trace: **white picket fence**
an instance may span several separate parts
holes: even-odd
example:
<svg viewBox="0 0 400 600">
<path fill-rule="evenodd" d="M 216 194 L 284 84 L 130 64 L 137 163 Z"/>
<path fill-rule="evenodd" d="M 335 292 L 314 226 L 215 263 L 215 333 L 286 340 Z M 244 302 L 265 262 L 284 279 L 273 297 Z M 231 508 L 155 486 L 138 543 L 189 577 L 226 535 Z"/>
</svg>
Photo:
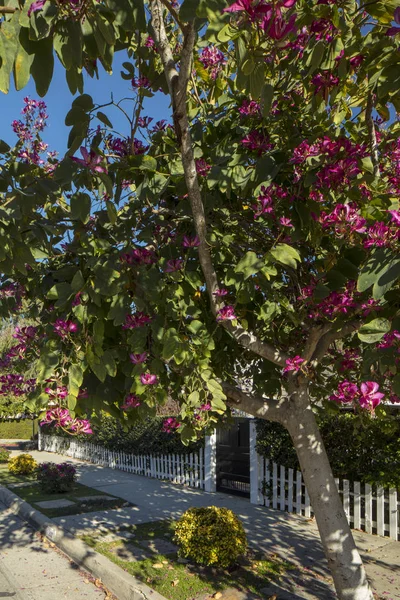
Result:
<svg viewBox="0 0 400 600">
<path fill-rule="evenodd" d="M 139 475 L 171 481 L 171 482 L 197 488 L 204 489 L 205 480 L 204 473 L 204 451 L 202 447 L 198 452 L 185 455 L 178 454 L 158 455 L 136 455 L 119 451 L 115 451 L 90 443 L 84 443 L 57 436 L 48 436 L 41 434 L 39 450 L 53 452 L 73 458 Z"/>
<path fill-rule="evenodd" d="M 395 540 L 400 540 L 399 516 L 400 512 L 400 496 L 395 488 L 387 488 L 354 482 L 343 479 L 336 479 L 336 483 L 343 502 L 344 509 L 351 527 L 363 531 L 389 537 Z M 258 489 L 257 504 L 276 509 L 295 513 L 310 518 L 313 514 L 309 496 L 302 479 L 301 472 L 288 469 L 260 456 L 257 456 Z"/>
</svg>

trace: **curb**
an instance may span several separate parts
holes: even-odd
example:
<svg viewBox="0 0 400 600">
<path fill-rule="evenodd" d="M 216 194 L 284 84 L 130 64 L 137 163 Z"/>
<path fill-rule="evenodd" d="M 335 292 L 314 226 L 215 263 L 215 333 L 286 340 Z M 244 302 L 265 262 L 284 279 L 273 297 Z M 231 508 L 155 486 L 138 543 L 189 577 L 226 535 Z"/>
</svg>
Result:
<svg viewBox="0 0 400 600">
<path fill-rule="evenodd" d="M 101 579 L 102 583 L 120 600 L 166 600 L 164 596 L 152 589 L 88 546 L 81 540 L 76 538 L 68 531 L 57 525 L 5 487 L 0 485 L 0 501 L 11 509 L 13 513 L 20 517 L 52 542 L 79 566 L 85 569 L 97 578 Z"/>
</svg>

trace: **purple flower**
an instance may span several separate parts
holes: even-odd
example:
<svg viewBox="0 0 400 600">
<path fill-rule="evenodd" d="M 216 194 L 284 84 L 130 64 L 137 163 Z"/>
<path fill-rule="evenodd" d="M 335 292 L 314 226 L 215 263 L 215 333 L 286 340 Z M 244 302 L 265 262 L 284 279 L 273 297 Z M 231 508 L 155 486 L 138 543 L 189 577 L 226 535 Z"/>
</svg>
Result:
<svg viewBox="0 0 400 600">
<path fill-rule="evenodd" d="M 163 270 L 167 273 L 170 273 L 178 271 L 182 269 L 183 267 L 184 261 L 181 259 L 169 259 L 166 264 L 166 268 Z"/>
<path fill-rule="evenodd" d="M 241 144 L 247 149 L 257 151 L 260 156 L 264 152 L 271 150 L 274 146 L 274 144 L 270 142 L 269 136 L 268 136 L 260 131 L 256 131 L 254 130 L 248 134 L 241 140 Z"/>
<path fill-rule="evenodd" d="M 107 173 L 107 167 L 100 165 L 103 161 L 103 157 L 95 153 L 94 150 L 87 151 L 86 147 L 81 147 L 80 150 L 83 158 L 71 157 L 71 160 L 85 167 L 89 168 L 90 171 L 94 173 Z"/>
<path fill-rule="evenodd" d="M 219 310 L 216 319 L 217 321 L 236 320 L 237 318 L 235 314 L 235 310 L 234 306 L 228 305 Z"/>
<path fill-rule="evenodd" d="M 244 100 L 239 108 L 239 113 L 244 116 L 260 116 L 260 105 L 255 101 Z"/>
<path fill-rule="evenodd" d="M 137 396 L 133 394 L 129 394 L 126 398 L 124 404 L 120 405 L 122 410 L 127 410 L 131 408 L 135 408 L 139 407 L 141 403 L 138 396 Z"/>
<path fill-rule="evenodd" d="M 78 325 L 69 319 L 65 321 L 61 319 L 57 319 L 54 324 L 53 327 L 54 332 L 62 338 L 67 337 L 68 333 L 74 333 L 78 331 Z"/>
<path fill-rule="evenodd" d="M 226 61 L 224 54 L 217 48 L 213 46 L 208 46 L 202 50 L 199 57 L 200 61 L 206 69 L 210 69 L 211 73 L 211 78 L 215 80 L 218 75 Z"/>
<path fill-rule="evenodd" d="M 265 4 L 265 0 L 261 0 L 254 6 L 253 0 L 238 0 L 222 11 L 227 12 L 233 13 L 238 12 L 245 12 L 251 21 L 255 21 L 255 20 L 260 18 L 270 10 L 270 4 Z"/>
<path fill-rule="evenodd" d="M 220 288 L 222 289 L 218 289 L 212 294 L 217 297 L 222 297 L 228 295 L 229 291 L 224 288 Z"/>
<path fill-rule="evenodd" d="M 283 370 L 284 373 L 291 372 L 297 372 L 305 361 L 305 359 L 298 355 L 296 355 L 296 356 L 292 358 L 286 359 L 286 365 L 284 369 Z"/>
<path fill-rule="evenodd" d="M 121 327 L 124 329 L 134 329 L 145 325 L 151 322 L 151 317 L 147 315 L 142 312 L 138 312 L 133 315 L 127 315 L 124 325 Z"/>
<path fill-rule="evenodd" d="M 143 352 L 143 353 L 134 354 L 130 354 L 130 359 L 133 364 L 141 364 L 147 361 L 148 356 L 147 352 Z"/>
<path fill-rule="evenodd" d="M 388 211 L 390 214 L 392 219 L 396 225 L 400 226 L 400 211 L 398 210 L 390 210 Z"/>
<path fill-rule="evenodd" d="M 347 380 L 345 380 L 338 385 L 338 391 L 334 394 L 330 396 L 330 400 L 340 403 L 352 403 L 359 393 L 359 390 L 357 385 Z"/>
<path fill-rule="evenodd" d="M 212 407 L 210 402 L 206 402 L 208 403 L 205 403 L 200 406 L 200 410 L 203 411 L 209 411 L 213 408 Z"/>
<path fill-rule="evenodd" d="M 91 428 L 91 425 L 89 421 L 85 419 L 74 419 L 70 425 L 69 426 L 70 431 L 72 431 L 78 435 L 79 434 L 92 434 L 93 432 Z"/>
<path fill-rule="evenodd" d="M 207 163 L 205 159 L 201 158 L 200 159 L 196 159 L 195 163 L 196 167 L 196 171 L 198 175 L 202 177 L 206 177 L 208 173 L 211 169 L 211 165 Z"/>
<path fill-rule="evenodd" d="M 173 433 L 176 429 L 180 427 L 180 424 L 175 417 L 170 417 L 166 419 L 165 419 L 163 423 L 163 431 L 167 433 Z"/>
<path fill-rule="evenodd" d="M 183 240 L 183 244 L 182 242 L 183 247 L 188 248 L 192 248 L 200 246 L 200 240 L 198 236 L 196 235 L 193 237 L 184 235 Z"/>
<path fill-rule="evenodd" d="M 140 380 L 143 385 L 154 385 L 158 383 L 158 379 L 156 375 L 155 374 L 145 373 L 140 376 Z"/>
<path fill-rule="evenodd" d="M 293 227 L 293 223 L 292 223 L 291 219 L 290 219 L 286 217 L 280 217 L 279 221 L 281 225 L 285 227 L 289 227 L 291 228 Z"/>
<path fill-rule="evenodd" d="M 379 389 L 379 384 L 375 382 L 368 381 L 361 384 L 361 394 L 359 400 L 360 407 L 373 411 L 384 396 L 384 394 L 378 391 Z"/>
<path fill-rule="evenodd" d="M 394 36 L 400 33 L 400 27 L 390 27 L 386 33 L 387 36 Z M 400 6 L 395 9 L 394 14 L 394 20 L 396 24 L 400 25 Z"/>
<path fill-rule="evenodd" d="M 42 9 L 47 0 L 35 0 L 30 6 L 28 10 L 28 17 L 30 17 L 33 12 L 36 12 Z"/>
<path fill-rule="evenodd" d="M 340 79 L 336 76 L 329 72 L 325 71 L 325 72 L 312 76 L 311 82 L 315 87 L 314 95 L 320 92 L 325 92 L 325 90 L 329 91 L 332 88 L 336 86 L 340 83 Z"/>
</svg>

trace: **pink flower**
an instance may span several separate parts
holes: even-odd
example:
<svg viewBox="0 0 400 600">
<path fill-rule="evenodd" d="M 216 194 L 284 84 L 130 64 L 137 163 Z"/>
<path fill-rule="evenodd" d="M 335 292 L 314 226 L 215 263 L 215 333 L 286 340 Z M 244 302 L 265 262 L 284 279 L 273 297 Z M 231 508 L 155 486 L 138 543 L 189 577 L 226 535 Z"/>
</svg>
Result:
<svg viewBox="0 0 400 600">
<path fill-rule="evenodd" d="M 368 381 L 361 384 L 361 394 L 359 399 L 359 403 L 361 407 L 372 411 L 380 404 L 381 400 L 384 396 L 384 393 L 378 392 L 379 388 L 379 384 L 375 382 Z"/>
<path fill-rule="evenodd" d="M 183 267 L 184 261 L 181 259 L 169 259 L 166 264 L 166 268 L 163 270 L 167 273 L 170 273 L 178 271 L 182 269 Z"/>
<path fill-rule="evenodd" d="M 290 34 L 288 33 L 296 32 L 296 24 L 297 14 L 292 14 L 288 21 L 283 17 L 279 8 L 279 7 L 274 10 L 276 11 L 271 10 L 271 15 L 266 15 L 262 23 L 263 28 L 265 33 L 270 37 L 275 40 L 280 40 Z"/>
<path fill-rule="evenodd" d="M 81 391 L 80 389 L 77 398 L 77 400 L 86 399 L 89 397 L 88 391 L 86 389 L 82 389 Z"/>
<path fill-rule="evenodd" d="M 93 432 L 91 428 L 91 425 L 89 421 L 85 419 L 74 419 L 70 425 L 69 424 L 69 429 L 78 435 L 79 434 L 92 434 Z"/>
<path fill-rule="evenodd" d="M 400 211 L 398 210 L 390 210 L 388 211 L 390 214 L 392 219 L 396 225 L 400 226 Z"/>
<path fill-rule="evenodd" d="M 180 427 L 180 424 L 175 417 L 170 417 L 163 421 L 163 431 L 167 433 L 173 433 L 176 429 Z"/>
<path fill-rule="evenodd" d="M 127 410 L 131 408 L 135 408 L 139 407 L 141 403 L 138 396 L 137 396 L 133 394 L 129 394 L 126 398 L 124 404 L 120 405 L 122 410 Z"/>
<path fill-rule="evenodd" d="M 362 55 L 357 55 L 349 59 L 349 62 L 351 66 L 355 69 L 359 67 L 362 63 L 364 59 L 364 56 Z"/>
<path fill-rule="evenodd" d="M 292 358 L 286 359 L 286 367 L 283 369 L 283 373 L 292 372 L 297 372 L 305 361 L 305 359 L 298 355 L 296 355 L 296 356 Z"/>
<path fill-rule="evenodd" d="M 350 403 L 354 401 L 357 397 L 359 393 L 359 390 L 357 385 L 347 380 L 345 380 L 338 385 L 338 391 L 334 394 L 330 396 L 330 400 L 340 403 Z"/>
<path fill-rule="evenodd" d="M 218 311 L 218 314 L 216 318 L 217 321 L 232 320 L 238 319 L 237 318 L 235 314 L 235 310 L 234 306 L 226 306 L 224 307 Z"/>
<path fill-rule="evenodd" d="M 140 380 L 143 385 L 154 385 L 158 383 L 158 379 L 156 375 L 155 374 L 145 373 L 140 376 Z"/>
<path fill-rule="evenodd" d="M 134 89 L 141 88 L 149 88 L 151 87 L 151 83 L 148 78 L 144 76 L 141 76 L 137 78 L 133 77 L 131 81 L 131 84 Z"/>
<path fill-rule="evenodd" d="M 121 255 L 120 260 L 125 263 L 129 265 L 151 265 L 157 261 L 153 251 L 147 250 L 146 248 L 142 248 L 138 247 L 140 248 L 135 248 Z"/>
<path fill-rule="evenodd" d="M 217 48 L 213 46 L 208 46 L 202 50 L 199 57 L 200 61 L 206 69 L 210 69 L 211 73 L 211 78 L 215 80 L 226 61 L 224 54 Z"/>
<path fill-rule="evenodd" d="M 40 422 L 40 426 L 53 423 L 57 426 L 66 427 L 72 422 L 72 417 L 71 417 L 68 409 L 63 408 L 59 407 L 55 408 L 47 411 L 44 419 Z"/>
<path fill-rule="evenodd" d="M 325 72 L 312 76 L 311 82 L 315 87 L 314 94 L 327 91 L 336 86 L 340 83 L 340 79 L 336 76 L 329 72 L 325 71 Z"/>
<path fill-rule="evenodd" d="M 252 100 L 251 101 L 247 100 L 243 100 L 242 104 L 239 108 L 239 113 L 244 116 L 260 116 L 260 106 L 256 101 Z"/>
<path fill-rule="evenodd" d="M 196 235 L 193 237 L 184 235 L 183 240 L 183 244 L 182 242 L 183 247 L 188 248 L 192 248 L 200 246 L 200 240 L 198 236 Z"/>
<path fill-rule="evenodd" d="M 222 297 L 228 295 L 229 291 L 224 288 L 220 289 L 218 289 L 212 294 L 217 297 Z"/>
<path fill-rule="evenodd" d="M 80 159 L 75 157 L 71 157 L 71 160 L 85 167 L 89 168 L 89 170 L 95 173 L 107 173 L 107 167 L 100 165 L 103 161 L 103 157 L 96 154 L 92 149 L 89 153 L 85 147 L 81 147 L 80 149 L 83 159 Z"/>
<path fill-rule="evenodd" d="M 142 352 L 144 353 L 134 354 L 130 354 L 130 359 L 133 364 L 141 364 L 147 361 L 148 356 L 147 352 Z"/>
<path fill-rule="evenodd" d="M 265 0 L 261 0 L 257 3 L 254 3 L 253 0 L 238 0 L 222 11 L 227 12 L 233 13 L 238 12 L 245 12 L 251 21 L 253 21 L 260 18 L 270 10 L 270 4 L 265 4 Z"/>
<path fill-rule="evenodd" d="M 41 10 L 46 2 L 46 0 L 35 0 L 30 6 L 28 10 L 28 17 L 30 17 L 32 13 Z"/>
<path fill-rule="evenodd" d="M 201 411 L 208 411 L 212 410 L 212 407 L 210 402 L 208 402 L 206 403 L 201 405 L 200 408 Z"/>
<path fill-rule="evenodd" d="M 259 155 L 270 150 L 274 147 L 274 144 L 270 142 L 269 136 L 268 136 L 260 131 L 253 130 L 243 138 L 242 137 L 241 143 L 246 149 L 257 151 Z"/>
<path fill-rule="evenodd" d="M 127 315 L 124 325 L 121 327 L 124 329 L 134 329 L 145 325 L 151 322 L 151 317 L 150 317 L 142 312 L 138 312 L 133 315 Z"/>
<path fill-rule="evenodd" d="M 54 332 L 62 338 L 67 337 L 68 333 L 74 333 L 78 331 L 78 325 L 69 319 L 65 321 L 61 319 L 57 319 L 53 326 Z"/>
<path fill-rule="evenodd" d="M 293 223 L 292 223 L 291 219 L 284 217 L 280 217 L 280 219 L 279 220 L 281 225 L 285 227 L 289 227 L 291 228 L 293 227 Z"/>
</svg>

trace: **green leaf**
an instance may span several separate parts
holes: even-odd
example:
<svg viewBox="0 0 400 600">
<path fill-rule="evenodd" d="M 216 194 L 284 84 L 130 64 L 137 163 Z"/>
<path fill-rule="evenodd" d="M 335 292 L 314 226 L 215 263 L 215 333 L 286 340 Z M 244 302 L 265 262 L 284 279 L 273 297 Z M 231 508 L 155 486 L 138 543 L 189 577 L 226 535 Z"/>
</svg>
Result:
<svg viewBox="0 0 400 600">
<path fill-rule="evenodd" d="M 75 274 L 71 282 L 71 288 L 73 292 L 77 293 L 77 292 L 81 291 L 85 284 L 85 281 L 82 274 L 81 270 L 78 270 Z"/>
<path fill-rule="evenodd" d="M 238 263 L 235 268 L 235 273 L 244 273 L 244 280 L 251 276 L 260 271 L 265 265 L 265 261 L 257 256 L 255 252 L 247 252 Z"/>
<path fill-rule="evenodd" d="M 265 69 L 264 64 L 258 63 L 255 68 L 250 74 L 250 93 L 254 100 L 259 98 L 264 85 L 265 79 Z"/>
<path fill-rule="evenodd" d="M 21 28 L 19 35 L 19 40 L 18 49 L 15 57 L 14 70 L 14 78 L 16 90 L 18 91 L 24 88 L 27 84 L 30 78 L 30 69 L 34 59 L 34 55 L 32 45 L 29 39 L 29 30 L 26 28 Z"/>
<path fill-rule="evenodd" d="M 366 291 L 369 287 L 373 286 L 373 298 L 377 300 L 383 297 L 386 292 L 390 290 L 400 277 L 400 258 L 389 249 L 385 248 L 377 248 L 372 251 L 366 263 L 360 273 L 357 284 L 358 291 L 362 292 Z"/>
<path fill-rule="evenodd" d="M 369 344 L 378 342 L 386 333 L 390 331 L 391 327 L 390 323 L 387 319 L 381 318 L 377 318 L 365 324 L 359 329 L 358 334 L 359 339 L 364 342 Z"/>
<path fill-rule="evenodd" d="M 89 365 L 91 369 L 98 379 L 103 383 L 105 381 L 107 373 L 106 369 L 105 364 L 102 359 L 95 354 L 90 346 L 86 349 L 86 358 Z"/>
<path fill-rule="evenodd" d="M 184 22 L 188 22 L 194 20 L 196 17 L 196 13 L 198 8 L 200 4 L 200 0 L 184 0 L 179 10 L 179 15 L 180 19 Z"/>
<path fill-rule="evenodd" d="M 58 300 L 64 303 L 68 300 L 72 293 L 71 286 L 69 283 L 64 282 L 58 283 L 51 288 L 47 294 L 47 298 L 51 300 Z"/>
<path fill-rule="evenodd" d="M 113 127 L 112 123 L 111 122 L 105 113 L 98 111 L 96 114 L 96 116 L 102 123 L 111 128 Z"/>
<path fill-rule="evenodd" d="M 392 388 L 394 392 L 397 396 L 400 396 L 400 374 L 397 374 L 393 377 L 392 382 Z"/>
<path fill-rule="evenodd" d="M 102 357 L 102 361 L 109 376 L 111 377 L 115 377 L 117 373 L 117 366 L 111 351 L 107 350 L 108 351 L 105 351 Z"/>
<path fill-rule="evenodd" d="M 197 335 L 200 330 L 204 327 L 203 323 L 197 320 L 192 320 L 187 327 L 188 330 L 194 334 Z"/>
<path fill-rule="evenodd" d="M 321 40 L 316 43 L 307 61 L 306 65 L 309 66 L 309 70 L 306 76 L 310 76 L 315 70 L 317 70 L 321 63 L 325 52 L 326 45 L 324 41 Z"/>
<path fill-rule="evenodd" d="M 17 18 L 17 13 L 15 13 L 12 18 L 8 21 L 3 20 L 0 25 L 0 55 L 1 59 L 0 76 L 0 91 L 8 94 L 10 81 L 10 77 L 13 67 L 18 47 L 18 34 L 20 27 Z"/>
<path fill-rule="evenodd" d="M 69 367 L 68 374 L 68 385 L 69 393 L 74 396 L 78 396 L 80 388 L 83 382 L 83 371 L 79 364 L 74 364 Z"/>
<path fill-rule="evenodd" d="M 274 259 L 280 263 L 291 267 L 295 269 L 297 268 L 297 262 L 301 261 L 300 255 L 296 249 L 283 243 L 280 243 L 270 250 L 269 253 Z"/>
<path fill-rule="evenodd" d="M 84 224 L 88 222 L 90 216 L 91 204 L 91 200 L 89 195 L 85 193 L 81 192 L 76 192 L 71 198 L 70 202 L 71 214 L 71 218 L 74 220 L 81 220 Z"/>
<path fill-rule="evenodd" d="M 262 90 L 261 95 L 261 102 L 262 114 L 264 118 L 269 116 L 273 100 L 274 94 L 274 87 L 269 83 L 265 83 Z"/>
<path fill-rule="evenodd" d="M 107 214 L 110 222 L 113 226 L 116 222 L 118 217 L 118 213 L 115 205 L 111 200 L 106 202 Z"/>
<path fill-rule="evenodd" d="M 52 80 L 54 67 L 54 59 L 52 39 L 50 37 L 34 43 L 34 59 L 31 68 L 31 74 L 35 82 L 36 90 L 37 94 L 41 97 L 45 96 Z"/>
<path fill-rule="evenodd" d="M 77 397 L 70 393 L 68 396 L 67 401 L 68 408 L 72 417 L 74 416 L 74 412 L 77 404 Z"/>
<path fill-rule="evenodd" d="M 191 442 L 196 440 L 197 438 L 196 434 L 193 428 L 188 425 L 185 425 L 180 432 L 180 435 L 182 443 L 186 446 Z"/>
</svg>

